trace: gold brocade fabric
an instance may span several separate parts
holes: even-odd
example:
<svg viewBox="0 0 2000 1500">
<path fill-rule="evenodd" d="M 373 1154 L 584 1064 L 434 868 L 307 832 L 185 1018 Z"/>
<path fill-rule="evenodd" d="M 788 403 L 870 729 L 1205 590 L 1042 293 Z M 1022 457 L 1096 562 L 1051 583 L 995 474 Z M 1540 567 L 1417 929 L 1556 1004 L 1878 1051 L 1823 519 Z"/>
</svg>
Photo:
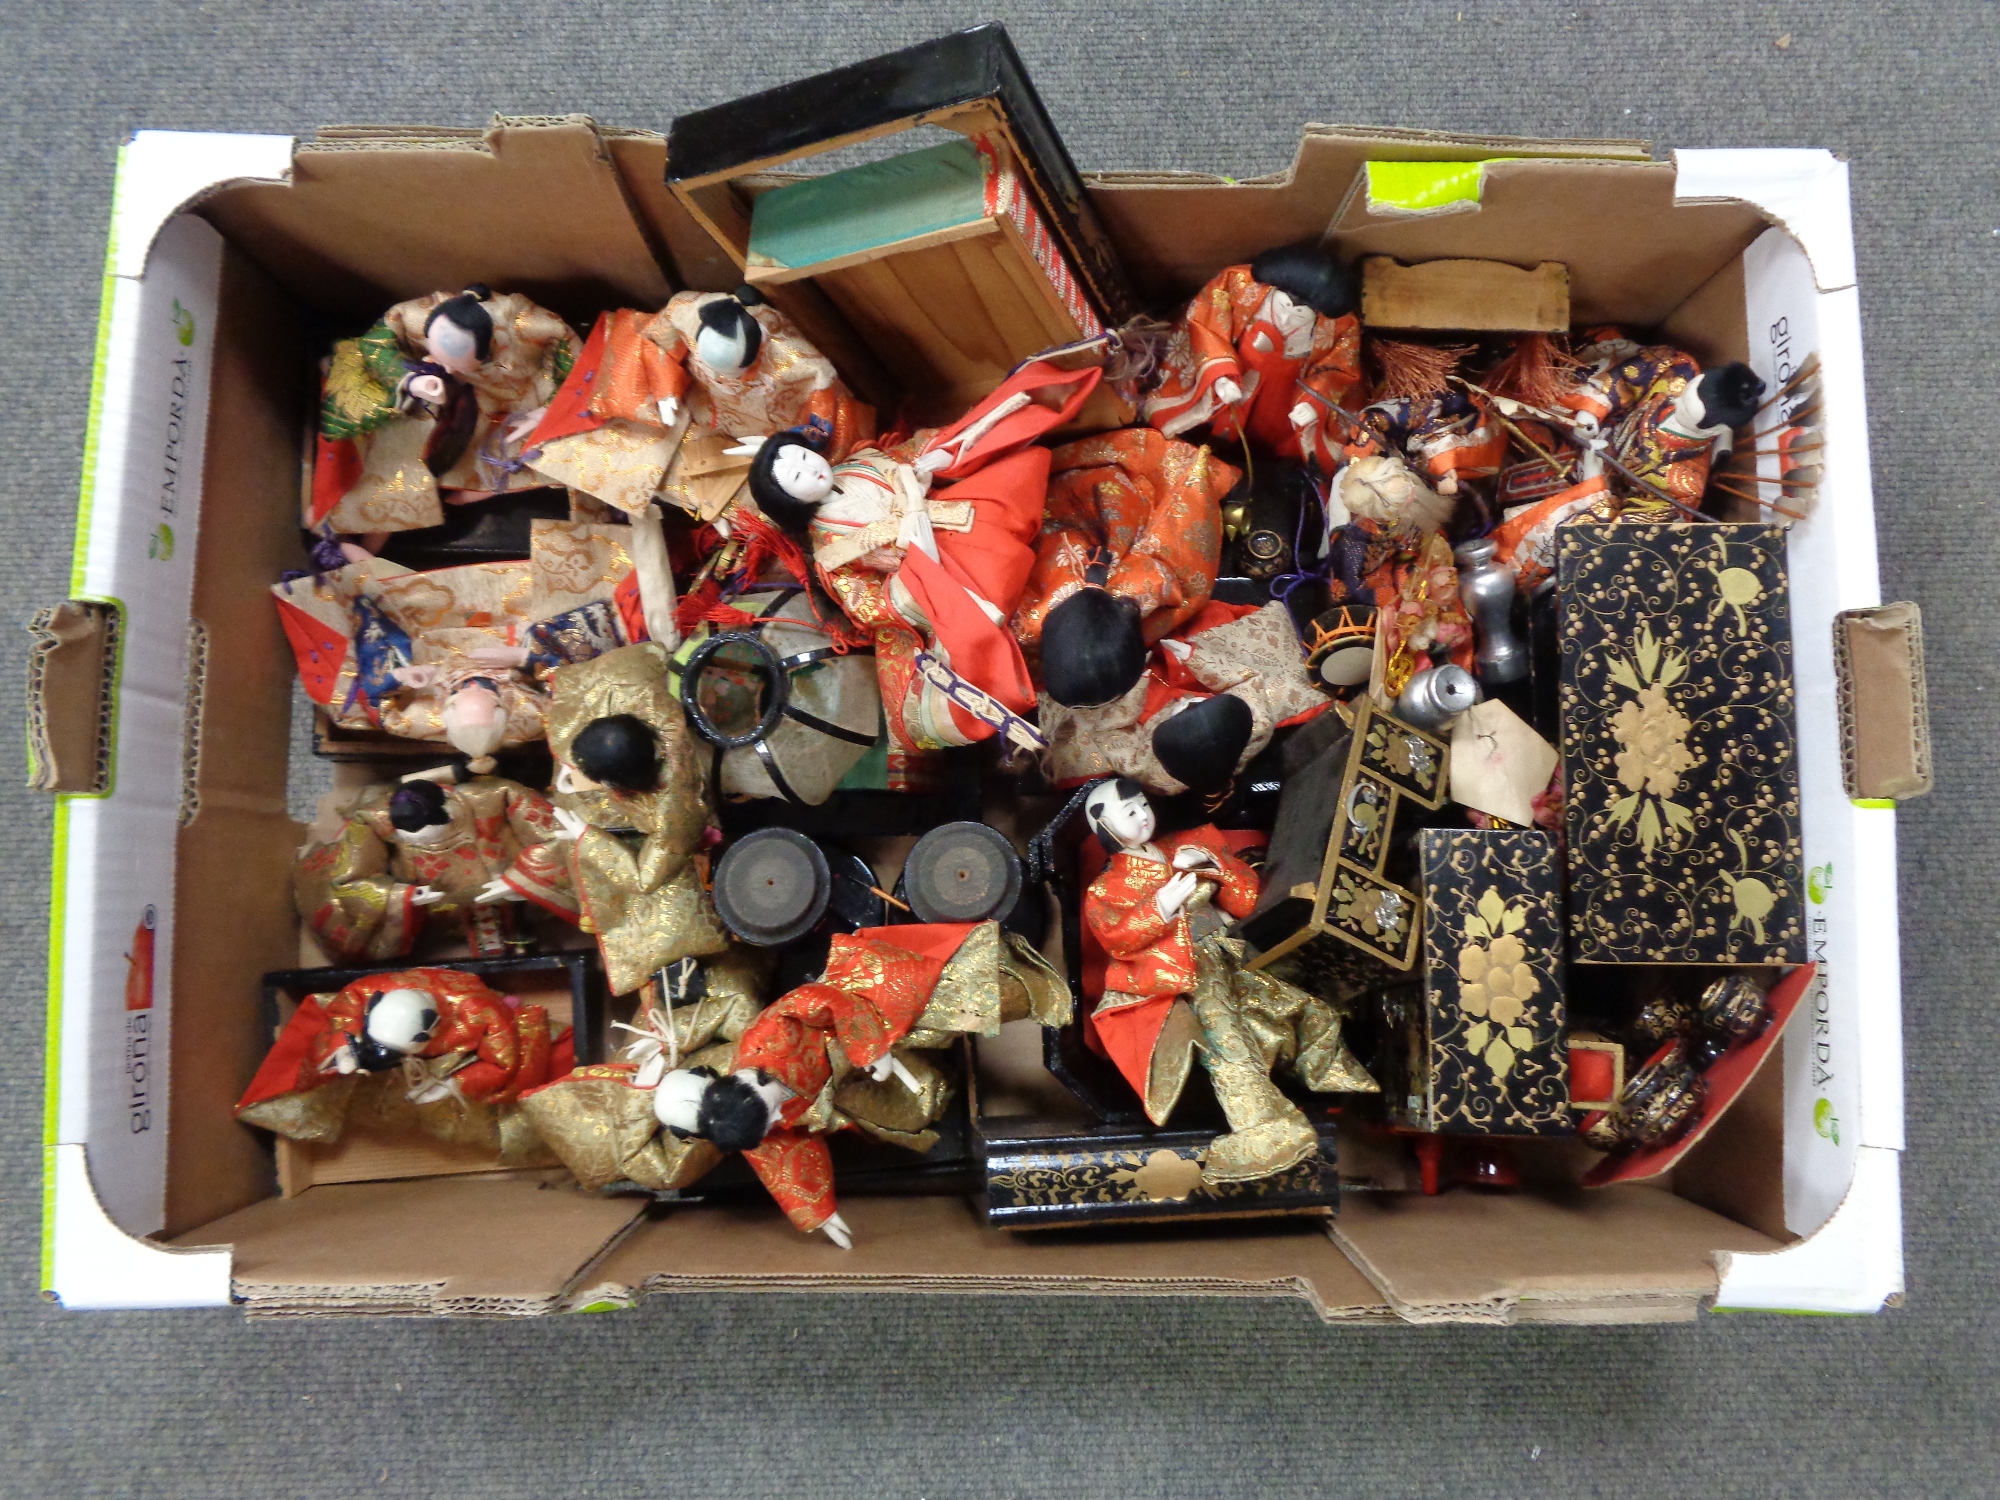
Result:
<svg viewBox="0 0 2000 1500">
<path fill-rule="evenodd" d="M 345 1126 L 356 1088 L 364 1080 L 360 1074 L 334 1076 L 313 1089 L 290 1092 L 237 1109 L 236 1117 L 243 1122 L 268 1129 L 281 1136 L 300 1142 L 332 1143 L 338 1140 Z"/>
<path fill-rule="evenodd" d="M 436 424 L 429 415 L 394 415 L 381 425 L 352 439 L 361 456 L 362 473 L 327 516 L 326 523 L 335 533 L 350 534 L 417 529 L 441 524 L 445 518 L 438 484 L 423 458 Z M 313 499 L 308 491 L 305 502 L 309 510 Z"/>
<path fill-rule="evenodd" d="M 582 1186 L 591 1190 L 625 1180 L 655 1191 L 673 1190 L 698 1180 L 722 1160 L 722 1153 L 708 1140 L 678 1136 L 660 1127 L 654 1113 L 652 1089 L 636 1086 L 629 1064 L 587 1065 L 522 1099 L 520 1110 Z"/>
<path fill-rule="evenodd" d="M 684 410 L 681 421 L 672 429 L 641 421 L 614 419 L 594 429 L 557 438 L 540 446 L 533 466 L 546 482 L 573 488 L 631 515 L 641 514 L 659 490 L 675 460 L 687 424 Z"/>
<path fill-rule="evenodd" d="M 585 726 L 599 717 L 629 713 L 647 723 L 658 737 L 662 767 L 660 788 L 638 795 L 600 792 L 568 800 L 573 810 L 593 826 L 576 842 L 573 866 L 582 913 L 600 941 L 612 993 L 635 991 L 658 969 L 678 959 L 722 952 L 727 937 L 691 861 L 711 818 L 700 757 L 682 711 L 668 687 L 665 650 L 651 642 L 613 650 L 590 661 L 561 667 L 550 674 L 549 743 L 556 760 L 567 763 L 572 742 Z M 626 832 L 637 836 L 637 850 L 627 845 Z"/>
<path fill-rule="evenodd" d="M 996 920 L 981 923 L 961 945 L 944 970 L 925 1009 L 903 1044 L 913 1048 L 945 1047 L 960 1034 L 997 1035 L 1003 1022 L 1031 1017 L 1042 1025 L 1059 1026 L 1071 1019 L 1071 996 L 1066 983 L 1050 962 L 1019 935 L 1004 931 Z"/>
<path fill-rule="evenodd" d="M 931 1149 L 940 1137 L 928 1127 L 943 1115 L 952 1095 L 951 1083 L 935 1062 L 900 1045 L 894 1052 L 906 1071 L 919 1081 L 915 1092 L 896 1075 L 877 1083 L 864 1071 L 851 1073 L 831 1090 L 831 1105 L 837 1116 L 879 1139 L 922 1153 Z"/>
</svg>

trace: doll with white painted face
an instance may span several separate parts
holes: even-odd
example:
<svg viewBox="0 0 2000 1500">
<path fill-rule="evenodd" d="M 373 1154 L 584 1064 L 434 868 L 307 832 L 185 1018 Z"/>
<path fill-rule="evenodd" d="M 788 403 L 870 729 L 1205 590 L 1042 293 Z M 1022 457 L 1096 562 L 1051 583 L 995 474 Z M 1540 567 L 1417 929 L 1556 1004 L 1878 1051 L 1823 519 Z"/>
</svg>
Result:
<svg viewBox="0 0 2000 1500">
<path fill-rule="evenodd" d="M 1033 682 L 1010 621 L 1032 570 L 1050 469 L 1050 452 L 1035 441 L 1077 414 L 1103 376 L 1099 369 L 1068 371 L 1038 361 L 1021 369 L 950 427 L 921 431 L 893 449 L 865 447 L 834 464 L 813 433 L 780 432 L 758 446 L 749 474 L 750 496 L 768 519 L 809 547 L 814 571 L 849 619 L 872 635 L 892 755 L 964 745 L 1002 734 L 1022 744 L 1036 743 L 1024 720 L 1036 701 Z"/>
<path fill-rule="evenodd" d="M 407 955 L 427 925 L 460 927 L 475 957 L 504 957 L 513 941 L 532 937 L 519 913 L 531 904 L 574 924 L 577 918 L 567 839 L 547 799 L 524 785 L 498 777 L 475 777 L 457 784 L 421 777 L 365 790 L 332 840 L 309 845 L 294 863 L 293 886 L 298 913 L 329 956 L 340 963 L 375 962 Z"/>
<path fill-rule="evenodd" d="M 1318 1153 L 1317 1135 L 1301 1111 L 1271 1082 L 1273 1068 L 1286 1064 L 1307 1087 L 1322 1092 L 1375 1090 L 1340 1038 L 1339 1020 L 1322 999 L 1245 966 L 1242 943 L 1223 934 L 1229 919 L 1249 916 L 1260 894 L 1257 873 L 1233 854 L 1221 833 L 1210 825 L 1162 837 L 1143 789 L 1122 777 L 1096 783 L 1079 795 L 1084 813 L 1110 860 L 1084 894 L 1083 916 L 1090 933 L 1108 956 L 1103 993 L 1090 1019 L 1096 1035 L 1157 1126 L 1167 1124 L 1199 1052 L 1231 1129 L 1205 1150 L 1203 1176 L 1210 1184 L 1260 1179 L 1286 1170 Z"/>
<path fill-rule="evenodd" d="M 334 1142 L 364 1098 L 372 1119 L 404 1122 L 444 1139 L 482 1144 L 514 1159 L 531 1155 L 540 1145 L 513 1106 L 521 1093 L 567 1071 L 575 1064 L 569 1027 L 552 1028 L 545 1008 L 496 992 L 472 975 L 445 968 L 419 968 L 365 976 L 331 995 L 307 996 L 292 1015 L 235 1109 L 237 1118 L 301 1141 Z"/>
<path fill-rule="evenodd" d="M 544 483 L 520 463 L 523 441 L 540 422 L 576 358 L 578 341 L 562 319 L 519 294 L 500 293 L 476 284 L 456 294 L 440 292 L 395 305 L 367 334 L 336 344 L 323 386 L 318 459 L 306 516 L 307 529 L 373 536 L 442 523 L 442 503 L 462 503 Z"/>
</svg>

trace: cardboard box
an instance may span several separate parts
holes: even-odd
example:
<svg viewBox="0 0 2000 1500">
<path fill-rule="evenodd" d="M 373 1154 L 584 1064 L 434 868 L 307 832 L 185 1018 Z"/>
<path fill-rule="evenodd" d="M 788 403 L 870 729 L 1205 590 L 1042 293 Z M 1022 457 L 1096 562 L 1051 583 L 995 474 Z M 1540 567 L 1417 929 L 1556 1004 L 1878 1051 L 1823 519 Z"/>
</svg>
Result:
<svg viewBox="0 0 2000 1500">
<path fill-rule="evenodd" d="M 554 1173 L 335 1184 L 280 1199 L 268 1144 L 229 1114 L 264 1047 L 258 977 L 297 959 L 286 873 L 303 831 L 284 810 L 292 662 L 267 597 L 269 580 L 300 561 L 295 501 L 321 331 L 328 321 L 365 322 L 393 300 L 477 279 L 526 293 L 582 326 L 603 306 L 659 306 L 678 284 L 723 289 L 739 274 L 666 189 L 664 139 L 569 118 L 497 121 L 485 131 L 336 130 L 317 140 L 144 131 L 120 156 L 70 593 L 123 613 L 106 665 L 108 786 L 58 794 L 52 863 L 43 1286 L 70 1308 L 244 1305 L 254 1313 L 526 1314 L 618 1304 L 654 1290 L 733 1288 L 1298 1296 L 1327 1320 L 1620 1321 L 1691 1317 L 1699 1305 L 1866 1313 L 1899 1297 L 1902 1285 L 1898 1182 L 1902 1129 L 1894 808 L 1845 793 L 1833 619 L 1879 603 L 1846 167 L 1820 150 L 1686 152 L 1656 163 L 1630 143 L 1550 143 L 1310 126 L 1288 172 L 1239 183 L 1190 173 L 1099 174 L 1090 198 L 1144 297 L 1165 304 L 1266 246 L 1329 230 L 1342 255 L 1566 265 L 1574 319 L 1654 325 L 1707 360 L 1741 356 L 1774 383 L 1813 353 L 1821 359 L 1828 464 L 1819 513 L 1789 533 L 1811 989 L 1776 1061 L 1664 1185 L 1477 1195 L 1350 1194 L 1338 1220 L 1035 1238 L 988 1227 L 963 1198 L 851 1198 L 852 1253 L 796 1234 L 769 1205 L 645 1215 L 636 1200 L 579 1193 Z M 98 693 L 51 694 L 46 711 L 99 713 Z"/>
</svg>

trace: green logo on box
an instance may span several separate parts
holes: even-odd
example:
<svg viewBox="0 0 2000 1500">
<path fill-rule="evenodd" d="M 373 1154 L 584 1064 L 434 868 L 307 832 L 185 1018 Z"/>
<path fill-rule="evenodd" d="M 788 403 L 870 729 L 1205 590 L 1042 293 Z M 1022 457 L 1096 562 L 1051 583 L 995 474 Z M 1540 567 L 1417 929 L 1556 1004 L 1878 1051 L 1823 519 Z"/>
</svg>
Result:
<svg viewBox="0 0 2000 1500">
<path fill-rule="evenodd" d="M 192 313 L 183 307 L 176 298 L 173 304 L 172 314 L 175 322 L 178 342 L 184 347 L 191 346 L 195 335 L 195 325 Z"/>
<path fill-rule="evenodd" d="M 167 560 L 172 557 L 175 543 L 173 531 L 168 524 L 162 522 L 149 540 L 148 557 L 158 560 Z"/>
<path fill-rule="evenodd" d="M 1814 905 L 1823 904 L 1833 885 L 1833 867 L 1830 862 L 1824 865 L 1814 866 L 1809 872 L 1807 882 L 1807 894 Z"/>
<path fill-rule="evenodd" d="M 1823 1097 L 1816 1101 L 1813 1112 L 1813 1120 L 1816 1133 L 1829 1140 L 1835 1145 L 1839 1145 L 1839 1122 L 1833 1111 L 1831 1101 Z"/>
</svg>

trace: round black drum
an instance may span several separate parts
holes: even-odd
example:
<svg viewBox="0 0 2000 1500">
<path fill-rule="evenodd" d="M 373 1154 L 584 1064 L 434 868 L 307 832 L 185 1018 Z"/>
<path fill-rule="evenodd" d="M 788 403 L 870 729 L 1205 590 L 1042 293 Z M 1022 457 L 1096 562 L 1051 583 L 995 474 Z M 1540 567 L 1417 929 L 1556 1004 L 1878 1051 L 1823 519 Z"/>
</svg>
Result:
<svg viewBox="0 0 2000 1500">
<path fill-rule="evenodd" d="M 932 923 L 980 921 L 1007 916 L 1019 898 L 1022 881 L 1021 863 L 1011 843 L 997 831 L 976 821 L 946 823 L 924 835 L 911 850 L 902 873 L 908 901 L 921 921 Z"/>
<path fill-rule="evenodd" d="M 793 830 L 774 827 L 751 832 L 734 842 L 716 867 L 713 895 L 724 924 L 743 942 L 771 948 L 792 942 L 810 931 L 826 912 L 832 892 L 832 875 L 825 855 L 811 839 Z"/>
</svg>

